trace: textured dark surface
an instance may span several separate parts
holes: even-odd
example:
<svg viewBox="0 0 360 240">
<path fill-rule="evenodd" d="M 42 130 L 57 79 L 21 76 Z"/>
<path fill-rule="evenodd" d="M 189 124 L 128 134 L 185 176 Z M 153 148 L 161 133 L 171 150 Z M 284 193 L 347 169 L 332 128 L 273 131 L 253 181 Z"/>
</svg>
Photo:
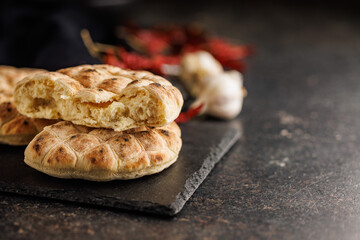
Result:
<svg viewBox="0 0 360 240">
<path fill-rule="evenodd" d="M 249 68 L 245 76 L 249 96 L 245 100 L 243 111 L 237 121 L 242 124 L 244 136 L 213 170 L 187 203 L 181 212 L 172 219 L 124 212 L 105 208 L 98 208 L 5 194 L 0 194 L 0 226 L 3 238 L 38 239 L 42 238 L 103 239 L 320 239 L 360 239 L 360 233 L 360 78 L 360 24 L 359 9 L 340 4 L 328 6 L 325 1 L 320 5 L 262 4 L 258 3 L 248 4 L 222 1 L 222 5 L 209 2 L 190 7 L 174 5 L 171 0 L 161 4 L 149 4 L 129 10 L 129 14 L 139 21 L 146 24 L 162 21 L 200 21 L 207 28 L 222 36 L 243 42 L 253 43 L 258 49 L 256 56 L 249 61 Z"/>
<path fill-rule="evenodd" d="M 0 191 L 78 202 L 129 210 L 133 210 L 164 215 L 173 215 L 179 212 L 185 203 L 219 160 L 240 137 L 240 128 L 232 123 L 225 124 L 219 121 L 205 122 L 194 121 L 182 125 L 183 145 L 180 153 L 177 162 L 160 174 L 140 178 L 135 180 L 103 182 L 98 183 L 89 181 L 54 178 L 41 173 L 25 165 L 23 161 L 24 147 L 11 147 L 4 145 L 0 145 Z M 211 131 L 211 138 L 207 136 Z"/>
</svg>

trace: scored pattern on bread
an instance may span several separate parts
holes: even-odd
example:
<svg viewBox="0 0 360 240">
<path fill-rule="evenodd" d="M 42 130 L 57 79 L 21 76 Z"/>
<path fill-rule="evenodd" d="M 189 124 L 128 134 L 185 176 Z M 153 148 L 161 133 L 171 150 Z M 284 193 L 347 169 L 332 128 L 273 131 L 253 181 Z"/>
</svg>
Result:
<svg viewBox="0 0 360 240">
<path fill-rule="evenodd" d="M 177 158 L 182 145 L 180 129 L 175 122 L 163 127 L 141 127 L 120 132 L 102 128 L 98 129 L 91 128 L 74 124 L 69 121 L 63 121 L 44 128 L 29 144 L 25 151 L 25 163 L 34 168 L 49 175 L 62 178 L 78 178 L 96 181 L 106 181 L 118 179 L 131 179 L 159 172 L 173 163 Z"/>
<path fill-rule="evenodd" d="M 36 119 L 32 119 L 19 114 L 13 102 L 13 93 L 15 86 L 15 84 L 27 76 L 46 71 L 39 69 L 21 68 L 17 68 L 9 66 L 0 66 L 0 143 L 5 143 L 13 145 L 25 145 L 29 143 L 34 136 L 42 130 L 44 126 L 54 123 L 56 122 L 52 120 Z"/>
<path fill-rule="evenodd" d="M 131 71 L 108 65 L 82 65 L 75 67 L 61 69 L 56 72 L 51 72 L 34 75 L 25 79 L 17 84 L 15 91 L 15 102 L 19 112 L 29 117 L 52 119 L 61 119 L 71 121 L 76 124 L 92 127 L 100 127 L 109 128 L 119 131 L 141 126 L 163 126 L 172 122 L 180 113 L 183 101 L 180 91 L 164 78 L 145 71 Z"/>
</svg>

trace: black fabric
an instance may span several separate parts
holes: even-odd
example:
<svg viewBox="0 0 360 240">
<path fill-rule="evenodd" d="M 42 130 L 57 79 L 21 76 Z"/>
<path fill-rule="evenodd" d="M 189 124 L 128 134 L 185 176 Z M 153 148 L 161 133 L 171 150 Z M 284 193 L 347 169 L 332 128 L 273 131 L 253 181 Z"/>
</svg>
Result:
<svg viewBox="0 0 360 240">
<path fill-rule="evenodd" d="M 99 60 L 93 58 L 88 52 L 81 39 L 80 34 L 81 29 L 86 28 L 90 30 L 92 36 L 98 41 L 105 41 L 104 37 L 109 30 L 99 19 L 99 16 L 95 17 L 86 11 L 74 8 L 62 7 L 31 7 L 8 6 L 0 8 L 0 65 L 11 65 L 19 67 L 29 67 L 44 68 L 50 70 L 55 70 L 64 67 L 87 63 L 91 64 L 100 63 Z"/>
</svg>

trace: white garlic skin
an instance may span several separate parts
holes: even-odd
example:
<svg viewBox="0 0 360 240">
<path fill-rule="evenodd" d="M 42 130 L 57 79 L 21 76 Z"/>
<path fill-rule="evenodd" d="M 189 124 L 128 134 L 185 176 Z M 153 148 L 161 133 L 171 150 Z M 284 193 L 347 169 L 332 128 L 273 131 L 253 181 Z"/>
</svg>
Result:
<svg viewBox="0 0 360 240">
<path fill-rule="evenodd" d="M 203 112 L 211 115 L 217 117 L 224 119 L 233 119 L 241 112 L 243 103 L 243 81 L 241 73 L 237 71 L 226 71 L 219 74 L 206 77 L 208 84 L 202 93 L 198 97 L 196 104 L 201 103 L 205 103 L 203 110 Z"/>
<path fill-rule="evenodd" d="M 185 86 L 190 92 L 193 96 L 197 96 L 201 93 L 208 83 L 207 77 L 219 74 L 223 72 L 223 68 L 221 64 L 209 53 L 205 51 L 199 51 L 192 53 L 188 53 L 182 58 L 181 65 L 181 78 Z"/>
</svg>

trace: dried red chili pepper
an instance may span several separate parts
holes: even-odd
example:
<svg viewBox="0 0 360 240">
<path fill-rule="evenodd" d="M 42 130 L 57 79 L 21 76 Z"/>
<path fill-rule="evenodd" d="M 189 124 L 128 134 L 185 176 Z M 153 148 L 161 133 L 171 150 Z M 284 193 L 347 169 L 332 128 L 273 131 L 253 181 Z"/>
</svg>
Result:
<svg viewBox="0 0 360 240">
<path fill-rule="evenodd" d="M 108 49 L 105 54 L 103 60 L 106 63 L 112 65 L 135 70 L 148 70 L 158 74 L 164 74 L 161 67 L 165 64 L 176 65 L 180 64 L 181 56 L 174 56 L 154 55 L 150 58 L 140 55 L 134 52 L 127 52 L 124 48 L 120 48 L 116 53 L 113 49 Z"/>
<path fill-rule="evenodd" d="M 164 52 L 169 46 L 169 42 L 168 37 L 164 34 L 160 32 L 152 30 L 144 29 L 146 30 L 141 30 L 137 31 L 135 35 L 133 36 L 137 38 L 138 44 L 141 44 L 144 48 L 147 54 L 152 55 L 152 54 L 156 54 Z"/>
<path fill-rule="evenodd" d="M 124 62 L 127 67 L 134 70 L 146 70 L 151 69 L 152 64 L 150 59 L 149 59 L 134 52 L 129 52 L 124 49 L 125 48 L 120 48 L 117 52 L 121 61 Z"/>
<path fill-rule="evenodd" d="M 113 49 L 108 49 L 105 54 L 103 60 L 106 64 L 113 65 L 122 68 L 128 68 L 126 64 L 124 62 L 120 61 L 119 60 L 116 56 Z"/>
<path fill-rule="evenodd" d="M 214 56 L 219 58 L 220 59 L 236 60 L 240 60 L 251 55 L 252 51 L 252 47 L 248 46 L 244 46 L 236 45 L 229 43 L 221 39 L 215 38 L 211 38 L 207 43 L 207 50 Z"/>
<path fill-rule="evenodd" d="M 222 65 L 225 68 L 235 70 L 242 72 L 244 72 L 245 71 L 247 66 L 244 62 L 238 61 L 231 61 L 223 62 L 219 61 Z"/>
<path fill-rule="evenodd" d="M 177 123 L 184 123 L 190 120 L 199 114 L 204 106 L 204 104 L 202 104 L 185 112 L 181 112 L 178 117 L 175 121 Z"/>
</svg>

